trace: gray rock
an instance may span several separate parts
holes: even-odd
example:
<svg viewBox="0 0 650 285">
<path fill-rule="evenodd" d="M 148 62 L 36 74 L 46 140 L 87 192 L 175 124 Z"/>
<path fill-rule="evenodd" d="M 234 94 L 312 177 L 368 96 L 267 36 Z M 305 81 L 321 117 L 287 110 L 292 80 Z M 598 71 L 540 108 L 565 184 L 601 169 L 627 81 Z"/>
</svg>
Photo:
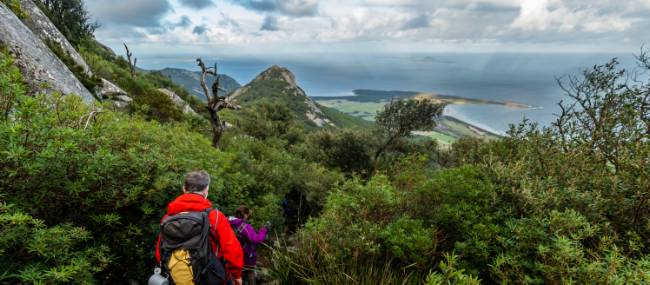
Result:
<svg viewBox="0 0 650 285">
<path fill-rule="evenodd" d="M 6 47 L 16 60 L 16 64 L 23 74 L 25 79 L 30 86 L 33 92 L 43 92 L 47 93 L 60 92 L 66 95 L 75 94 L 80 96 L 87 102 L 91 102 L 96 101 L 94 97 L 82 84 L 74 75 L 56 56 L 46 45 L 46 44 L 27 27 L 21 21 L 15 14 L 0 1 L 0 45 Z"/>
<path fill-rule="evenodd" d="M 22 19 L 23 23 L 29 27 L 33 33 L 34 33 L 44 42 L 50 41 L 59 44 L 64 51 L 69 54 L 69 55 L 77 65 L 81 66 L 86 74 L 92 75 L 92 72 L 83 58 L 69 42 L 65 37 L 49 19 L 32 0 L 20 0 L 22 9 L 26 12 L 27 16 L 25 19 Z"/>
<path fill-rule="evenodd" d="M 125 95 L 120 95 L 112 98 L 113 101 L 128 103 L 130 103 L 134 100 L 130 97 Z"/>
<path fill-rule="evenodd" d="M 128 93 L 116 85 L 111 82 L 107 80 L 102 78 L 102 85 L 95 88 L 95 94 L 102 99 L 112 99 L 118 97 L 124 96 L 128 97 Z"/>
<path fill-rule="evenodd" d="M 122 89 L 108 80 L 102 78 L 102 85 L 97 87 L 95 90 L 96 95 L 103 100 L 110 100 L 115 105 L 119 108 L 124 108 L 128 106 L 133 101 L 131 97 L 129 97 L 127 92 Z"/>
<path fill-rule="evenodd" d="M 72 59 L 76 65 L 81 66 L 88 76 L 93 76 L 93 73 L 89 66 L 84 59 L 67 39 L 32 0 L 20 0 L 21 6 L 27 15 L 26 19 L 22 19 L 23 23 L 45 43 L 49 41 L 59 45 Z M 126 92 L 111 82 L 102 78 L 103 87 L 98 87 L 94 90 L 97 97 L 101 99 L 108 99 L 125 103 L 128 105 L 132 100 Z M 112 53 L 113 51 L 103 45 L 101 46 L 107 49 Z"/>
<path fill-rule="evenodd" d="M 189 105 L 186 101 L 185 101 L 175 93 L 173 91 L 163 88 L 161 88 L 157 90 L 169 97 L 173 102 L 183 113 L 197 115 L 197 114 Z"/>
</svg>

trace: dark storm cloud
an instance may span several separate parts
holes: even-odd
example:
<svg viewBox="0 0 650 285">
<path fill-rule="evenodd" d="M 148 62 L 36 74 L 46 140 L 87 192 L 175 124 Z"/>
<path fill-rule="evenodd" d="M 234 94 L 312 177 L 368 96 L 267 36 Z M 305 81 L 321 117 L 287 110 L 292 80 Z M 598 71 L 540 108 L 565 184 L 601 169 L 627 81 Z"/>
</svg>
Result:
<svg viewBox="0 0 650 285">
<path fill-rule="evenodd" d="M 192 32 L 193 34 L 200 35 L 204 34 L 207 30 L 207 27 L 204 25 L 200 25 L 202 26 L 195 26 Z"/>
<path fill-rule="evenodd" d="M 273 12 L 296 17 L 314 16 L 318 11 L 318 0 L 230 0 L 234 3 L 242 6 L 248 9 L 260 12 Z"/>
<path fill-rule="evenodd" d="M 179 22 L 174 25 L 176 27 L 180 27 L 185 28 L 189 27 L 192 23 L 191 19 L 187 15 L 183 15 L 185 16 L 182 16 Z"/>
<path fill-rule="evenodd" d="M 160 20 L 165 14 L 172 10 L 172 7 L 167 0 L 114 0 L 110 1 L 100 0 L 87 0 L 86 3 L 89 10 L 94 17 L 101 23 L 107 25 L 113 24 L 137 26 L 142 27 L 149 27 L 160 26 Z"/>
<path fill-rule="evenodd" d="M 260 29 L 260 30 L 265 31 L 278 31 L 279 29 L 278 23 L 276 18 L 272 16 L 267 16 L 264 20 L 264 21 Z"/>
<path fill-rule="evenodd" d="M 214 5 L 214 2 L 211 0 L 180 0 L 180 3 L 185 6 L 199 10 Z"/>
</svg>

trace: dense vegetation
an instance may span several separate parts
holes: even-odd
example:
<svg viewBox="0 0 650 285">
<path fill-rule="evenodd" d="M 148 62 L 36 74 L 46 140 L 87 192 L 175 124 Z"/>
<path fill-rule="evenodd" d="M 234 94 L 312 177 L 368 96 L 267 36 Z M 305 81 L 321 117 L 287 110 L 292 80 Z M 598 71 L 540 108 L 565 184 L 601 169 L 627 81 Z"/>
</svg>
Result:
<svg viewBox="0 0 650 285">
<path fill-rule="evenodd" d="M 113 111 L 109 103 L 90 107 L 74 96 L 27 96 L 22 77 L 6 50 L 0 54 L 0 284 L 33 283 L 123 284 L 130 280 L 144 281 L 154 267 L 153 244 L 165 205 L 179 193 L 184 172 L 205 168 L 213 177 L 209 198 L 228 215 L 242 203 L 255 209 L 255 226 L 271 220 L 275 245 L 270 247 L 262 264 L 270 270 L 267 277 L 285 284 L 472 284 L 484 283 L 567 284 L 641 284 L 650 282 L 650 84 L 650 59 L 643 53 L 639 58 L 640 67 L 638 80 L 627 80 L 630 73 L 619 69 L 616 59 L 564 80 L 568 98 L 556 123 L 543 129 L 526 121 L 512 128 L 507 137 L 496 141 L 460 140 L 449 150 L 438 149 L 434 141 L 411 138 L 409 129 L 433 127 L 430 115 L 439 113 L 438 107 L 397 100 L 383 110 L 376 130 L 312 129 L 288 105 L 268 100 L 249 101 L 241 112 L 227 113 L 224 117 L 234 125 L 224 136 L 221 149 L 212 148 L 205 118 L 184 116 L 157 88 L 169 88 L 190 101 L 187 92 L 156 72 L 130 77 L 127 61 L 88 38 L 77 45 L 96 75 L 112 80 L 134 97 L 135 105 L 127 112 Z M 202 103 L 191 101 L 200 112 Z"/>
<path fill-rule="evenodd" d="M 90 39 L 94 37 L 94 31 L 99 27 L 98 23 L 90 21 L 90 16 L 85 7 L 83 0 L 35 0 L 35 1 L 57 28 L 73 45 L 77 45 L 84 40 Z"/>
</svg>

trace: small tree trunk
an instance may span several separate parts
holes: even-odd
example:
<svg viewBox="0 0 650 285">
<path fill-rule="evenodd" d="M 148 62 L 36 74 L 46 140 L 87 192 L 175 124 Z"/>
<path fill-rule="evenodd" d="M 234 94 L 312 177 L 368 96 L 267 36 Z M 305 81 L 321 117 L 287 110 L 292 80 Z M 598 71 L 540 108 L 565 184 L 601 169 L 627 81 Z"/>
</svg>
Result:
<svg viewBox="0 0 650 285">
<path fill-rule="evenodd" d="M 224 128 L 222 121 L 221 121 L 219 116 L 217 110 L 211 107 L 208 107 L 208 111 L 210 115 L 210 119 L 212 130 L 213 136 L 212 143 L 213 147 L 218 148 L 220 140 L 223 134 Z"/>
</svg>

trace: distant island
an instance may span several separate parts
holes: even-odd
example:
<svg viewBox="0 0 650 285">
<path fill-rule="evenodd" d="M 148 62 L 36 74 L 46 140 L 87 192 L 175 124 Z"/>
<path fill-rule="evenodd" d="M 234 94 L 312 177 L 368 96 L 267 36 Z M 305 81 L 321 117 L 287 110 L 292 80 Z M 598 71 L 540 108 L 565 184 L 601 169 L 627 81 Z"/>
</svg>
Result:
<svg viewBox="0 0 650 285">
<path fill-rule="evenodd" d="M 479 99 L 456 96 L 413 91 L 400 91 L 394 90 L 390 91 L 366 89 L 353 90 L 353 96 L 329 96 L 317 97 L 317 100 L 321 101 L 332 100 L 339 100 L 343 99 L 348 101 L 357 102 L 377 102 L 387 100 L 407 98 L 426 99 L 445 104 L 455 104 L 459 105 L 464 104 L 483 104 L 498 105 L 513 108 L 528 109 L 533 107 L 528 105 L 510 101 L 499 101 L 483 99 Z"/>
</svg>

